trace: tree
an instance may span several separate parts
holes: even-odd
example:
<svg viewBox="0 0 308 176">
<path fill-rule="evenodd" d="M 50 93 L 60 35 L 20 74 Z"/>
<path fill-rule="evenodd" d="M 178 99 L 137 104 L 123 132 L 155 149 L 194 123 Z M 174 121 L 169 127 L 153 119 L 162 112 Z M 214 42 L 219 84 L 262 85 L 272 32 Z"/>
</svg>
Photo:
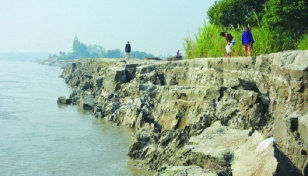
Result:
<svg viewBox="0 0 308 176">
<path fill-rule="evenodd" d="M 241 25 L 241 26 L 249 24 L 252 26 L 258 26 L 259 22 L 259 19 L 261 19 L 263 14 L 264 5 L 266 0 L 221 0 L 219 1 L 215 1 L 215 4 L 208 9 L 207 14 L 209 18 L 209 22 L 212 24 L 225 27 L 228 26 L 236 27 L 237 25 Z"/>
<path fill-rule="evenodd" d="M 95 44 L 96 45 L 89 45 L 87 48 L 89 55 L 89 57 L 94 58 L 101 58 L 105 57 L 105 51 L 103 47 Z"/>
<path fill-rule="evenodd" d="M 102 46 L 98 45 L 87 45 L 79 41 L 78 37 L 75 37 L 73 41 L 72 48 L 72 52 L 68 52 L 66 55 L 66 53 L 61 51 L 59 52 L 59 56 L 54 55 L 54 57 L 56 57 L 61 60 L 66 59 L 95 58 L 122 58 L 124 57 L 124 53 L 119 49 L 110 50 L 106 51 Z M 139 58 L 154 57 L 153 54 L 149 54 L 145 52 L 134 51 L 131 53 L 133 58 Z M 51 54 L 49 57 L 52 58 Z"/>
<path fill-rule="evenodd" d="M 152 58 L 155 56 L 153 54 L 149 54 L 145 52 L 133 51 L 131 53 L 131 57 L 134 58 L 144 59 L 147 58 Z"/>
<path fill-rule="evenodd" d="M 75 37 L 73 43 L 73 55 L 79 58 L 89 57 L 90 56 L 89 54 L 87 45 L 80 42 L 77 37 Z"/>
<path fill-rule="evenodd" d="M 275 36 L 280 38 L 284 37 L 289 39 L 289 40 L 293 39 L 298 40 L 308 29 L 308 4 L 307 0 L 268 0 L 265 5 L 265 13 L 262 20 L 262 24 L 273 32 Z"/>
<path fill-rule="evenodd" d="M 113 50 L 108 50 L 106 54 L 106 58 L 123 58 L 124 56 L 123 51 L 122 53 L 120 49 L 115 49 Z"/>
<path fill-rule="evenodd" d="M 261 36 L 264 37 L 270 42 L 269 51 L 274 52 L 291 49 L 295 49 L 301 39 L 305 40 L 307 38 L 303 38 L 303 35 L 308 34 L 308 0 L 220 0 L 215 2 L 215 4 L 207 11 L 210 21 L 210 23 L 221 27 L 225 27 L 229 26 L 236 27 L 238 24 L 243 25 L 250 24 L 250 26 L 257 27 L 266 33 Z"/>
</svg>

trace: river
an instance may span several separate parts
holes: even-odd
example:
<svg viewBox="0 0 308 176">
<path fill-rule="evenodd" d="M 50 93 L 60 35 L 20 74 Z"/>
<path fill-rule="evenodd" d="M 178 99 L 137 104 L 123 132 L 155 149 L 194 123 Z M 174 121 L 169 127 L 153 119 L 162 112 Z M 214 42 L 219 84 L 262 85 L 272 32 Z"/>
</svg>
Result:
<svg viewBox="0 0 308 176">
<path fill-rule="evenodd" d="M 1 176 L 56 175 L 62 176 L 95 175 L 148 175 L 145 171 L 137 169 L 131 166 L 127 153 L 130 145 L 132 131 L 126 127 L 120 126 L 115 126 L 110 122 L 100 119 L 95 118 L 91 113 L 79 111 L 76 106 L 59 106 L 57 103 L 57 98 L 63 95 L 68 96 L 72 91 L 59 76 L 62 72 L 61 68 L 42 65 L 33 62 L 11 61 L 6 61 L 0 60 L 0 174 Z"/>
</svg>

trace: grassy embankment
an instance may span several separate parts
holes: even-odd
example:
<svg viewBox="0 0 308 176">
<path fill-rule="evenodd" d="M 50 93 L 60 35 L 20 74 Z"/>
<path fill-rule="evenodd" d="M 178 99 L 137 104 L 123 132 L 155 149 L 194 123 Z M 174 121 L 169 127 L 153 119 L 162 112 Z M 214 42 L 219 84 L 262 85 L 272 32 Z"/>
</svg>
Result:
<svg viewBox="0 0 308 176">
<path fill-rule="evenodd" d="M 187 60 L 188 59 L 204 57 L 220 57 L 225 56 L 225 48 L 226 42 L 224 38 L 219 35 L 222 31 L 229 33 L 235 37 L 236 43 L 233 47 L 232 52 L 232 56 L 244 56 L 242 48 L 241 38 L 242 34 L 244 28 L 234 28 L 224 29 L 220 27 L 213 25 L 208 25 L 204 24 L 202 28 L 200 28 L 198 34 L 194 36 L 194 39 L 190 36 L 186 37 L 184 42 L 184 46 Z M 304 35 L 298 42 L 286 38 L 286 40 L 278 42 L 273 35 L 268 29 L 260 27 L 261 28 L 250 28 L 255 41 L 253 45 L 253 55 L 255 56 L 263 54 L 272 53 L 282 51 L 281 48 L 290 48 L 302 50 L 308 50 L 308 34 Z"/>
</svg>

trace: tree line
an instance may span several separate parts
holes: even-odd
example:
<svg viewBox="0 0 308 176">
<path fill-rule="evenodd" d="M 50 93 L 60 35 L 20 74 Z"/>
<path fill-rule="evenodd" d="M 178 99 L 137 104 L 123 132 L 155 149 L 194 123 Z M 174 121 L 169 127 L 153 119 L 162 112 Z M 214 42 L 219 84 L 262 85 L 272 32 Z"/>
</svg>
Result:
<svg viewBox="0 0 308 176">
<path fill-rule="evenodd" d="M 257 55 L 287 50 L 302 49 L 308 49 L 308 0 L 226 0 L 218 0 L 208 9 L 207 13 L 209 20 L 209 24 L 204 23 L 197 34 L 193 38 L 189 36 L 185 38 L 184 45 L 186 53 L 186 57 L 190 58 L 203 57 L 215 57 L 224 55 L 224 39 L 219 36 L 219 32 L 224 31 L 232 34 L 237 41 L 234 47 L 233 55 L 243 55 L 241 44 L 241 35 L 245 26 L 249 26 L 255 39 L 253 50 L 254 55 Z"/>
<path fill-rule="evenodd" d="M 88 45 L 83 43 L 79 41 L 78 37 L 75 37 L 73 41 L 72 47 L 72 51 L 67 53 L 60 51 L 58 55 L 54 54 L 49 55 L 49 58 L 56 58 L 60 60 L 68 60 L 84 58 L 124 58 L 125 54 L 119 49 L 107 50 L 105 49 L 101 46 L 96 44 L 92 45 Z M 134 58 L 138 58 L 142 59 L 147 58 L 154 57 L 154 55 L 149 53 L 137 51 L 132 51 L 131 53 L 131 57 Z"/>
</svg>

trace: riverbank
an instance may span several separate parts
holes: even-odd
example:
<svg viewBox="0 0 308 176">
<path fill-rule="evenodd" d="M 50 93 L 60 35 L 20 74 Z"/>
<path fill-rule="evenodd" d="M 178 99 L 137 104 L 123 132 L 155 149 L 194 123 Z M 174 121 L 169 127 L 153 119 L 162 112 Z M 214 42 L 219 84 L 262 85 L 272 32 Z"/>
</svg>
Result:
<svg viewBox="0 0 308 176">
<path fill-rule="evenodd" d="M 128 154 L 132 159 L 143 161 L 145 167 L 156 171 L 158 175 L 172 175 L 180 172 L 201 175 L 255 175 L 301 175 L 308 174 L 308 122 L 308 111 L 307 107 L 308 95 L 308 51 L 288 51 L 255 57 L 223 58 L 203 58 L 191 60 L 171 61 L 137 60 L 130 60 L 127 64 L 124 60 L 98 59 L 85 59 L 74 62 L 62 72 L 62 76 L 74 91 L 70 96 L 68 101 L 81 107 L 92 111 L 96 117 L 101 118 L 136 129 L 135 139 Z"/>
<path fill-rule="evenodd" d="M 55 66 L 59 67 L 63 69 L 70 66 L 73 63 L 79 60 L 76 59 L 72 60 L 60 60 L 57 58 L 49 58 L 47 59 L 39 62 L 39 63 L 44 65 Z"/>
</svg>

